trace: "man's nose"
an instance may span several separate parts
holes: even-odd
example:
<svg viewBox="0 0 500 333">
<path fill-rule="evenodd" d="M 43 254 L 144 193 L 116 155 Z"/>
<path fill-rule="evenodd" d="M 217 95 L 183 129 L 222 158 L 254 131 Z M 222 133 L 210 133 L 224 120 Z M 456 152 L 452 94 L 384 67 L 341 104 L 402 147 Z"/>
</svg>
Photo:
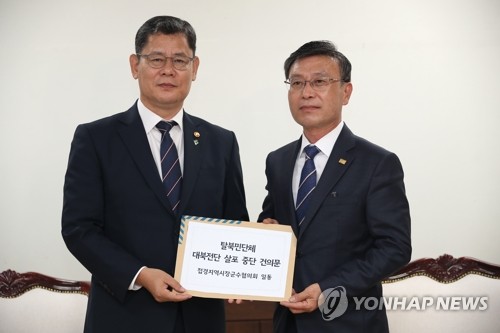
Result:
<svg viewBox="0 0 500 333">
<path fill-rule="evenodd" d="M 302 96 L 305 97 L 309 97 L 314 96 L 315 92 L 315 91 L 312 86 L 310 81 L 305 81 L 304 88 L 303 86 L 302 92 Z"/>
</svg>

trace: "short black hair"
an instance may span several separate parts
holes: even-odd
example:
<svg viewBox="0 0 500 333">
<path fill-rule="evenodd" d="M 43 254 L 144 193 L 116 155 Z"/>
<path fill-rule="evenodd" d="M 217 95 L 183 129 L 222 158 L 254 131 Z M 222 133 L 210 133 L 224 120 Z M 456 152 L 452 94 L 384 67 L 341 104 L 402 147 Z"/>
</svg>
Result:
<svg viewBox="0 0 500 333">
<path fill-rule="evenodd" d="M 338 51 L 336 47 L 332 42 L 323 40 L 321 41 L 312 41 L 307 43 L 303 45 L 289 56 L 286 60 L 284 64 L 285 78 L 289 79 L 290 69 L 294 62 L 300 59 L 305 58 L 310 56 L 321 55 L 329 56 L 330 57 L 337 61 L 339 65 L 341 78 L 342 82 L 351 82 L 351 64 L 349 60 L 342 53 Z"/>
<path fill-rule="evenodd" d="M 159 33 L 168 35 L 180 33 L 185 35 L 188 43 L 189 48 L 193 51 L 193 56 L 195 55 L 196 47 L 196 33 L 190 23 L 176 17 L 170 16 L 156 16 L 146 21 L 138 30 L 135 39 L 135 50 L 137 54 L 140 54 L 146 45 L 148 41 L 149 36 Z"/>
</svg>

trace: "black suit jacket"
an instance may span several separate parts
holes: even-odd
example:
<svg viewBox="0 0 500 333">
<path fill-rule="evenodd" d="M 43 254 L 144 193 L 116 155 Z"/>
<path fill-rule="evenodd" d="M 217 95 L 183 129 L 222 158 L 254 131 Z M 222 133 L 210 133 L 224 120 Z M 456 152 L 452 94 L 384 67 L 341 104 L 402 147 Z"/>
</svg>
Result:
<svg viewBox="0 0 500 333">
<path fill-rule="evenodd" d="M 292 194 L 292 177 L 294 165 L 301 145 L 301 140 L 293 142 L 269 154 L 266 161 L 267 190 L 268 194 L 263 203 L 263 210 L 259 217 L 259 221 L 269 217 L 276 219 L 282 224 L 290 224 L 298 237 L 293 287 L 298 293 L 311 284 L 319 283 L 321 290 L 341 286 L 346 289 L 349 305 L 345 314 L 330 321 L 323 320 L 319 310 L 294 316 L 298 332 L 388 332 L 385 310 L 375 311 L 355 310 L 352 297 L 382 297 L 381 280 L 408 262 L 411 256 L 410 223 L 409 207 L 405 192 L 402 167 L 396 155 L 355 135 L 344 125 L 317 186 L 312 194 L 310 207 L 298 234 Z M 275 327 L 277 332 L 285 332 L 284 325 L 290 314 L 286 308 L 279 306 L 275 314 Z"/>
<path fill-rule="evenodd" d="M 222 300 L 196 298 L 180 303 L 157 303 L 145 288 L 130 292 L 128 288 L 135 275 L 142 266 L 161 269 L 173 276 L 176 258 L 180 218 L 173 214 L 159 176 L 136 104 L 127 111 L 87 124 L 78 126 L 73 139 L 65 181 L 62 223 L 62 235 L 70 251 L 93 275 L 84 332 L 172 332 L 178 309 L 182 307 L 187 332 L 211 331 L 224 332 L 224 308 Z M 184 161 L 183 184 L 180 205 L 180 214 L 240 220 L 248 220 L 238 145 L 234 133 L 185 113 L 183 121 L 184 143 Z M 193 136 L 195 132 L 201 135 L 197 138 Z"/>
</svg>

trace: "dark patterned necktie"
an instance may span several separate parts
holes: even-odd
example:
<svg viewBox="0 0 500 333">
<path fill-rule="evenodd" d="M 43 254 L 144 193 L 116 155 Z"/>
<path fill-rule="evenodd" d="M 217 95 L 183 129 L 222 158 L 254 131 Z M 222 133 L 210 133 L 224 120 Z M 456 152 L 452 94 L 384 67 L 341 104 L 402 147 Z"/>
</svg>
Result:
<svg viewBox="0 0 500 333">
<path fill-rule="evenodd" d="M 307 145 L 304 149 L 306 156 L 306 160 L 302 169 L 301 174 L 299 186 L 297 194 L 296 205 L 296 214 L 297 222 L 299 227 L 303 223 L 309 204 L 310 199 L 310 195 L 316 186 L 317 178 L 316 174 L 316 170 L 314 162 L 314 158 L 319 151 L 317 147 L 313 145 Z"/>
<path fill-rule="evenodd" d="M 180 200 L 180 196 L 182 185 L 182 176 L 178 154 L 176 147 L 169 133 L 172 128 L 178 124 L 174 121 L 169 122 L 161 121 L 155 126 L 161 131 L 161 142 L 160 151 L 162 175 L 162 181 L 168 198 L 171 204 L 173 212 L 177 213 Z"/>
</svg>

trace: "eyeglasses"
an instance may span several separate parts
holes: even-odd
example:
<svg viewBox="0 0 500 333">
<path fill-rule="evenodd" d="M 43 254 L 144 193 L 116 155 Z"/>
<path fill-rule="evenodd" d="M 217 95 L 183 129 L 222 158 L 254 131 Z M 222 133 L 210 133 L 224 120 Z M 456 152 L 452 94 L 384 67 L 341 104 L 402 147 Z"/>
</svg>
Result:
<svg viewBox="0 0 500 333">
<path fill-rule="evenodd" d="M 180 70 L 186 70 L 191 61 L 195 59 L 186 56 L 178 55 L 172 57 L 168 57 L 161 54 L 137 54 L 138 57 L 144 57 L 148 65 L 153 68 L 158 69 L 163 68 L 167 63 L 168 59 L 172 59 L 172 65 L 175 69 Z"/>
<path fill-rule="evenodd" d="M 318 78 L 311 80 L 305 80 L 289 79 L 283 82 L 288 86 L 289 91 L 293 91 L 294 92 L 303 90 L 308 82 L 309 82 L 311 88 L 317 91 L 325 91 L 331 83 L 341 81 L 341 79 L 336 79 L 326 77 L 322 78 Z"/>
</svg>

